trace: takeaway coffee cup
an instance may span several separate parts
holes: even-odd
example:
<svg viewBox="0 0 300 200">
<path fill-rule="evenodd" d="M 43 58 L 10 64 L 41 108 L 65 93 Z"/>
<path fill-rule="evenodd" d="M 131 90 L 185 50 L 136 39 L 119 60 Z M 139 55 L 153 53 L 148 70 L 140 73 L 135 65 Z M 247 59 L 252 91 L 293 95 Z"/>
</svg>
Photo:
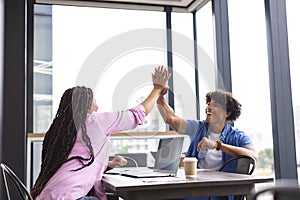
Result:
<svg viewBox="0 0 300 200">
<path fill-rule="evenodd" d="M 194 157 L 185 157 L 183 160 L 184 166 L 185 176 L 188 177 L 196 177 L 197 173 L 197 159 Z"/>
</svg>

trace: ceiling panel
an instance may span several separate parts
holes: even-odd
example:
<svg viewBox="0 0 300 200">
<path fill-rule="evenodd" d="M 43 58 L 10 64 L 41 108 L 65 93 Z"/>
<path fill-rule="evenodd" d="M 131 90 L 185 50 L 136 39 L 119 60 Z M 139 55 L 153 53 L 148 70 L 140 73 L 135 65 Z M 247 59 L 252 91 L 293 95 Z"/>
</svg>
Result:
<svg viewBox="0 0 300 200">
<path fill-rule="evenodd" d="M 150 5 L 164 5 L 173 6 L 186 7 L 194 1 L 195 0 L 104 0 L 102 1 L 113 2 L 131 3 L 145 4 Z"/>
<path fill-rule="evenodd" d="M 57 5 L 64 5 L 83 6 L 100 7 L 109 8 L 128 9 L 143 10 L 164 11 L 166 6 L 172 7 L 172 12 L 194 12 L 198 10 L 210 0 L 92 0 L 39 0 L 34 1 L 37 3 Z"/>
</svg>

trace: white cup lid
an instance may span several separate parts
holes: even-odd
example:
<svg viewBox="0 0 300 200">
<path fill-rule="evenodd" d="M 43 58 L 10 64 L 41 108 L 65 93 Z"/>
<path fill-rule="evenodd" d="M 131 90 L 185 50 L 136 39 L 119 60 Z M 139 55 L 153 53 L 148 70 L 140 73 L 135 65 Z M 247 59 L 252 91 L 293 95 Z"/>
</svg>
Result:
<svg viewBox="0 0 300 200">
<path fill-rule="evenodd" d="M 195 157 L 185 157 L 183 160 L 183 162 L 193 162 L 197 161 L 197 158 Z"/>
</svg>

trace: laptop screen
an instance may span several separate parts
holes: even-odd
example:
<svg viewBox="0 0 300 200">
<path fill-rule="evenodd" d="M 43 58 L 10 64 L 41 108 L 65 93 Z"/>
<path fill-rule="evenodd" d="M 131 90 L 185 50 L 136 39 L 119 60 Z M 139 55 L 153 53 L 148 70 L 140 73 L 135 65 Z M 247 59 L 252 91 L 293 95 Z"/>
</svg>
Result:
<svg viewBox="0 0 300 200">
<path fill-rule="evenodd" d="M 182 151 L 182 149 L 184 137 L 174 137 L 172 138 L 161 138 L 159 142 L 158 148 L 155 161 L 154 170 L 154 171 L 158 171 L 172 173 L 176 173 L 178 169 L 179 162 Z"/>
</svg>

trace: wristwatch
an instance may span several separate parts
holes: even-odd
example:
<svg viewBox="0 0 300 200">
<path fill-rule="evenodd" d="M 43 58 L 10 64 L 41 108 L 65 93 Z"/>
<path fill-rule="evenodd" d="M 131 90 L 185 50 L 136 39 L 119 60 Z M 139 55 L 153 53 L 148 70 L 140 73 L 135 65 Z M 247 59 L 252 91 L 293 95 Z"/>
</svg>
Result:
<svg viewBox="0 0 300 200">
<path fill-rule="evenodd" d="M 219 151 L 221 147 L 222 143 L 221 140 L 217 140 L 219 141 L 216 141 L 217 145 L 216 150 Z"/>
</svg>

